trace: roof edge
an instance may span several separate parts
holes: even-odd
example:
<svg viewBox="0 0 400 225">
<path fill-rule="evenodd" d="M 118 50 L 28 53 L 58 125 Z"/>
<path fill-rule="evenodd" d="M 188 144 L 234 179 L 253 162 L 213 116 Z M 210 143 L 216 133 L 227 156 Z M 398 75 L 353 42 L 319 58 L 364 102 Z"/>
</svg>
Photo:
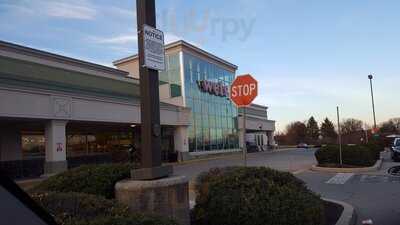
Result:
<svg viewBox="0 0 400 225">
<path fill-rule="evenodd" d="M 126 76 L 130 73 L 114 68 L 86 61 L 53 53 L 21 45 L 13 43 L 0 40 L 0 50 L 11 51 L 15 53 L 30 56 L 37 57 L 43 59 L 60 63 L 63 63 L 92 70 L 99 71 L 115 75 Z"/>
<path fill-rule="evenodd" d="M 175 47 L 181 45 L 207 56 L 223 64 L 236 70 L 238 69 L 238 66 L 227 61 L 217 56 L 198 47 L 183 40 L 177 40 L 179 41 L 172 42 L 168 44 L 165 45 L 165 49 L 167 49 Z M 137 58 L 138 56 L 138 54 L 133 54 L 135 55 L 128 56 L 124 58 L 113 61 L 113 65 L 117 66 L 118 65 Z"/>
</svg>

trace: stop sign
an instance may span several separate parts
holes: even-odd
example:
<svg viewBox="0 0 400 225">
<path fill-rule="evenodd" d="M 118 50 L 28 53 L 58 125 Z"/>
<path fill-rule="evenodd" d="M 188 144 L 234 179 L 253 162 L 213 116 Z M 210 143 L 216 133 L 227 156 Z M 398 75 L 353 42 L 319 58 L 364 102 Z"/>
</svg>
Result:
<svg viewBox="0 0 400 225">
<path fill-rule="evenodd" d="M 253 100 L 257 97 L 258 93 L 258 84 L 256 80 L 250 75 L 242 75 L 236 77 L 231 86 L 230 93 L 230 97 L 233 102 L 238 106 L 236 107 L 245 107 L 251 104 Z"/>
</svg>

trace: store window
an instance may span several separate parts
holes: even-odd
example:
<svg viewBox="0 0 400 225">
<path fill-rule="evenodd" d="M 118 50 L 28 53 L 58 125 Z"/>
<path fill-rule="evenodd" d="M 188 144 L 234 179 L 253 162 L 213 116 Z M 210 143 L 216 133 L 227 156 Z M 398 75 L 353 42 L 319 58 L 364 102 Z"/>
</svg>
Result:
<svg viewBox="0 0 400 225">
<path fill-rule="evenodd" d="M 32 133 L 26 132 L 22 132 L 21 136 L 22 140 L 22 150 L 23 158 L 26 159 L 37 158 L 44 157 L 45 153 L 45 141 L 44 134 L 40 132 Z"/>
</svg>

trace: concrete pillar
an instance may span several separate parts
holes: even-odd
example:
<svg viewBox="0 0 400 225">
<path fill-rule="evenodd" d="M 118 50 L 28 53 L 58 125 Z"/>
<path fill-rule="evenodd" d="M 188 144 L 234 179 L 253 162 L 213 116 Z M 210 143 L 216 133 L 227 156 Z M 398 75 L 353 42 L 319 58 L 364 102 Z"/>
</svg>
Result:
<svg viewBox="0 0 400 225">
<path fill-rule="evenodd" d="M 188 136 L 188 127 L 186 126 L 176 126 L 174 132 L 174 150 L 178 152 L 178 160 L 183 161 L 189 159 L 189 155 Z"/>
<path fill-rule="evenodd" d="M 61 120 L 51 120 L 46 124 L 45 131 L 45 138 L 46 142 L 45 149 L 46 147 L 45 154 L 45 161 L 44 172 L 46 175 L 58 173 L 67 170 L 66 151 L 66 127 L 67 121 Z"/>
<path fill-rule="evenodd" d="M 271 132 L 267 132 L 268 136 L 269 144 L 274 147 L 275 145 L 274 135 L 274 131 L 269 131 Z"/>
<path fill-rule="evenodd" d="M 2 127 L 0 130 L 0 161 L 7 161 L 22 160 L 22 143 L 21 134 L 19 130 L 13 127 Z"/>
</svg>

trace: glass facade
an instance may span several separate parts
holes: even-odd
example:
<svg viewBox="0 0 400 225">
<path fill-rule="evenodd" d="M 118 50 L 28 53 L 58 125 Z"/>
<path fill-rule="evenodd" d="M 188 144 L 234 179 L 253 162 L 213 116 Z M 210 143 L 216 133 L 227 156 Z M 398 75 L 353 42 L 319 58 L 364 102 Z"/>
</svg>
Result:
<svg viewBox="0 0 400 225">
<path fill-rule="evenodd" d="M 184 52 L 183 57 L 185 81 L 184 82 L 186 106 L 192 109 L 192 117 L 191 125 L 188 132 L 189 140 L 189 152 L 195 152 L 233 149 L 239 148 L 238 130 L 236 121 L 238 113 L 236 108 L 227 96 L 219 96 L 208 92 L 202 91 L 199 85 L 199 81 L 205 81 L 223 84 L 225 86 L 229 86 L 235 78 L 235 74 L 221 67 L 194 56 L 188 53 Z"/>
<path fill-rule="evenodd" d="M 159 79 L 160 85 L 167 85 L 169 86 L 170 96 L 173 97 L 178 97 L 182 96 L 182 84 L 180 71 L 179 54 L 175 53 L 176 54 L 166 55 L 166 69 L 165 71 L 161 71 L 159 75 Z"/>
</svg>

